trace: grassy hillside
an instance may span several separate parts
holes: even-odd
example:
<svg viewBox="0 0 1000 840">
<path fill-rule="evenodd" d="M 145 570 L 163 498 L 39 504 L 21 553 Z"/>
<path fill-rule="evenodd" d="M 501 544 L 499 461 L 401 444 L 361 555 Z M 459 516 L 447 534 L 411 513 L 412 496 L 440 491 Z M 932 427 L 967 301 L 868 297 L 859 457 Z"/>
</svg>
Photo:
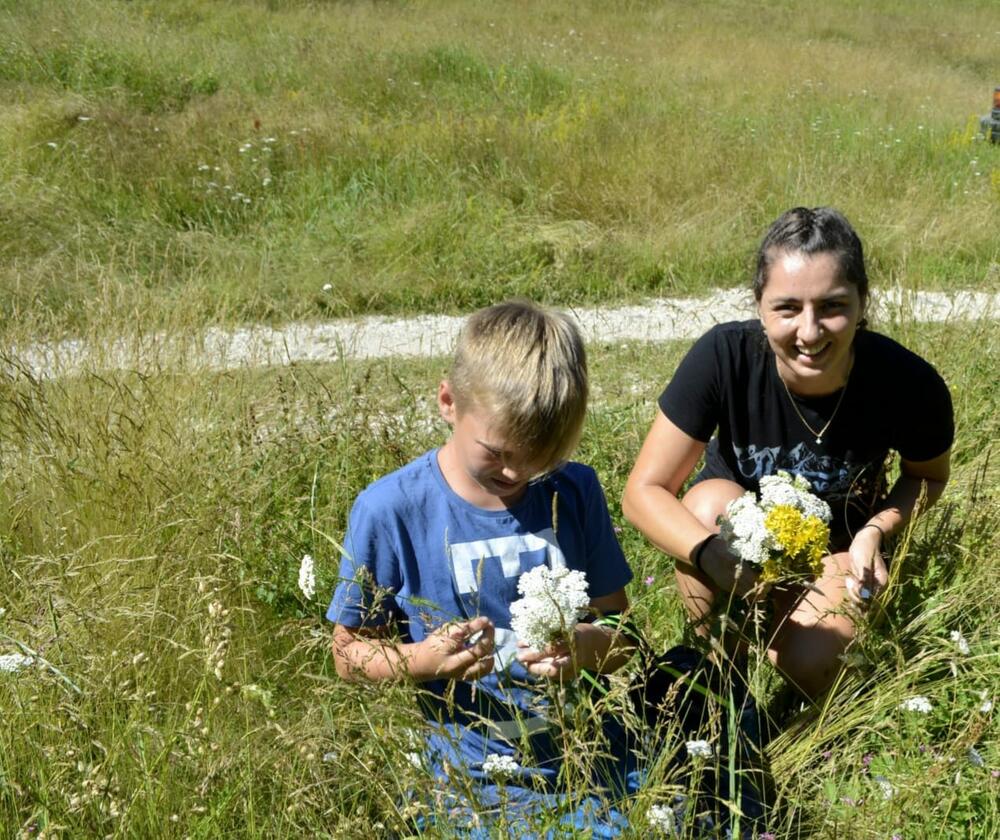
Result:
<svg viewBox="0 0 1000 840">
<path fill-rule="evenodd" d="M 797 203 L 841 206 L 861 231 L 878 286 L 999 289 L 1000 150 L 975 138 L 975 117 L 988 109 L 1000 23 L 993 0 L 845 2 L 516 2 L 125 2 L 0 0 L 0 837 L 406 837 L 424 807 L 407 797 L 429 781 L 411 761 L 412 691 L 345 685 L 333 676 L 325 611 L 350 501 L 370 481 L 445 439 L 431 402 L 444 359 L 199 371 L 161 347 L 158 369 L 126 358 L 155 330 L 379 312 L 460 312 L 516 292 L 557 304 L 621 301 L 744 283 L 762 230 L 782 210 Z M 845 677 L 825 706 L 795 717 L 769 750 L 780 801 L 766 828 L 779 838 L 993 837 L 1000 822 L 1000 740 L 997 721 L 1000 519 L 996 458 L 1000 334 L 994 321 L 919 326 L 899 321 L 883 327 L 936 365 L 952 387 L 958 425 L 952 480 L 943 499 L 900 545 L 893 597 L 853 650 Z M 680 641 L 684 625 L 668 562 L 621 519 L 616 506 L 660 389 L 688 344 L 596 344 L 590 348 L 594 397 L 579 457 L 598 468 L 636 578 L 629 591 L 638 624 L 658 649 Z M 108 350 L 118 361 L 72 377 L 38 381 L 12 349 L 35 337 L 133 337 Z M 629 811 L 634 837 L 648 837 L 647 810 L 684 789 L 671 768 L 659 767 Z M 594 750 L 584 726 L 565 729 L 578 773 Z M 307 599 L 296 584 L 303 554 L 316 558 L 318 594 Z M 764 664 L 753 675 L 766 700 L 779 681 Z M 931 713 L 906 713 L 899 704 L 919 694 L 930 699 Z"/>
<path fill-rule="evenodd" d="M 987 111 L 995 78 L 996 13 L 993 2 L 879 2 L 829 5 L 783 2 L 573 4 L 434 2 L 253 3 L 49 2 L 3 2 L 0 71 L 0 295 L 4 314 L 42 319 L 39 328 L 72 330 L 118 315 L 130 323 L 163 324 L 180 312 L 199 321 L 272 320 L 374 311 L 462 310 L 517 292 L 563 304 L 684 293 L 743 282 L 748 258 L 767 223 L 789 205 L 828 203 L 842 208 L 860 229 L 881 280 L 917 287 L 997 287 L 1000 151 L 975 139 L 976 116 Z"/>
</svg>

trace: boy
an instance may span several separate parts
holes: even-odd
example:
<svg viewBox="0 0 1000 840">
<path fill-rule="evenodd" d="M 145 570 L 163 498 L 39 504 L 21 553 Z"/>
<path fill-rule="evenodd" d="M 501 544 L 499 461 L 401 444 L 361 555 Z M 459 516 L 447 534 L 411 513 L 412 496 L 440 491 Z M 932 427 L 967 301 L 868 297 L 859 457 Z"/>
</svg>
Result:
<svg viewBox="0 0 1000 840">
<path fill-rule="evenodd" d="M 581 337 L 569 318 L 524 301 L 511 301 L 473 313 L 461 333 L 449 378 L 439 384 L 437 405 L 453 432 L 446 443 L 371 485 L 360 494 L 350 514 L 340 580 L 326 617 L 335 622 L 333 652 L 337 671 L 343 678 L 377 680 L 408 678 L 424 685 L 421 699 L 428 722 L 424 757 L 440 778 L 458 773 L 475 784 L 480 806 L 558 804 L 562 753 L 549 717 L 543 680 L 571 680 L 581 669 L 607 674 L 627 661 L 633 649 L 610 617 L 628 608 L 624 587 L 633 577 L 615 536 L 602 490 L 591 467 L 565 461 L 580 438 L 588 394 L 586 357 Z M 599 620 L 576 623 L 570 642 L 535 651 L 519 645 L 510 628 L 510 604 L 517 599 L 519 575 L 541 564 L 584 571 L 592 610 Z M 608 756 L 596 782 L 620 794 L 633 788 L 637 774 L 620 725 L 610 720 L 605 728 Z M 489 784 L 496 756 L 509 756 L 506 784 L 499 789 Z"/>
</svg>

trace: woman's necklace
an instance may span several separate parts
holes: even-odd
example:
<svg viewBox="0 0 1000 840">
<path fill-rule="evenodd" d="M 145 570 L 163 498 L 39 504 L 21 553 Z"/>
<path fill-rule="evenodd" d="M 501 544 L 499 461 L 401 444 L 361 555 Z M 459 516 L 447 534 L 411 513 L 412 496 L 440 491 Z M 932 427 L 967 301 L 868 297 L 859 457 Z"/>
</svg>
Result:
<svg viewBox="0 0 1000 840">
<path fill-rule="evenodd" d="M 815 436 L 815 442 L 820 446 L 823 442 L 823 436 L 831 426 L 844 399 L 848 385 L 850 377 L 851 368 L 849 368 L 847 378 L 843 387 L 839 398 L 832 413 L 826 423 L 817 431 L 810 425 L 800 411 L 792 394 L 785 381 L 781 376 L 780 371 L 778 371 L 778 375 L 795 413 L 808 431 Z M 853 367 L 853 358 L 852 363 L 851 367 Z"/>
</svg>

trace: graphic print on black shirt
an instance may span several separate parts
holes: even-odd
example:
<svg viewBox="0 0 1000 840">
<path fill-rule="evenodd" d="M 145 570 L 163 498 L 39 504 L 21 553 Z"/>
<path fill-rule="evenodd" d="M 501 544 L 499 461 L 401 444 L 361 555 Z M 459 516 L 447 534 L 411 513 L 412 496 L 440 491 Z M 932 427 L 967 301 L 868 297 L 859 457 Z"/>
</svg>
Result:
<svg viewBox="0 0 1000 840">
<path fill-rule="evenodd" d="M 660 396 L 659 405 L 667 417 L 689 436 L 708 443 L 702 477 L 724 477 L 756 492 L 760 478 L 782 470 L 807 478 L 816 493 L 830 504 L 834 517 L 832 529 L 838 535 L 851 534 L 867 518 L 885 489 L 885 464 L 891 450 L 912 461 L 927 460 L 943 453 L 951 445 L 953 430 L 951 399 L 943 380 L 928 363 L 894 341 L 879 334 L 861 330 L 855 338 L 855 360 L 845 391 L 811 399 L 787 393 L 778 375 L 775 360 L 758 321 L 724 323 L 713 328 L 695 343 Z M 832 416 L 833 420 L 819 445 L 805 424 L 821 429 Z"/>
</svg>

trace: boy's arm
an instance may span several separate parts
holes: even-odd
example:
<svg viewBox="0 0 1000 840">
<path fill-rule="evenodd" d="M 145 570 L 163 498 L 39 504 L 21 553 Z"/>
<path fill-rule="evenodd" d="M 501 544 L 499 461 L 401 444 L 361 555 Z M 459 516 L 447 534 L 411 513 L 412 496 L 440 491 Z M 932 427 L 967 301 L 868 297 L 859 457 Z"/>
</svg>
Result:
<svg viewBox="0 0 1000 840">
<path fill-rule="evenodd" d="M 420 642 L 406 643 L 391 640 L 388 626 L 354 628 L 339 624 L 335 625 L 332 651 L 338 676 L 351 681 L 369 680 L 374 682 L 409 678 L 419 683 L 437 679 L 475 680 L 491 672 L 494 665 L 494 627 L 491 621 L 483 616 L 469 621 L 444 625 Z M 471 641 L 476 634 L 481 634 L 475 641 Z"/>
<path fill-rule="evenodd" d="M 611 626 L 588 622 L 581 622 L 576 625 L 572 647 L 564 645 L 552 646 L 542 651 L 523 649 L 518 653 L 518 659 L 532 675 L 564 680 L 573 679 L 582 669 L 598 673 L 610 673 L 621 667 L 630 659 L 636 648 L 635 642 L 626 634 Z M 598 616 L 598 623 L 603 615 L 619 615 L 628 609 L 628 600 L 624 588 L 612 593 L 592 599 L 589 606 Z"/>
</svg>

